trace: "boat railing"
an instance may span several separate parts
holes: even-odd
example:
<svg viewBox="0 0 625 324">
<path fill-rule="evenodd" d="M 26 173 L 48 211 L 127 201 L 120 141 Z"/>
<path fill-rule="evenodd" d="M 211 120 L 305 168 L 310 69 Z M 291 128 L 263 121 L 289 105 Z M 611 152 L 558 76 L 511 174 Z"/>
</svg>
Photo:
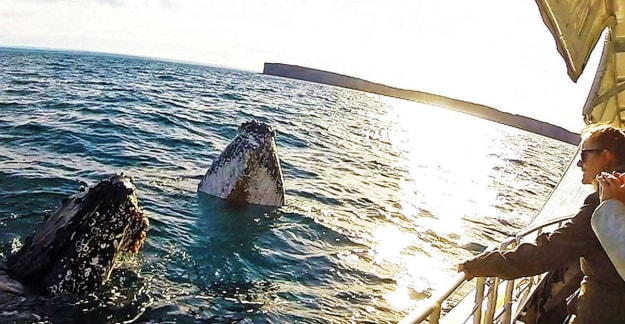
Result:
<svg viewBox="0 0 625 324">
<path fill-rule="evenodd" d="M 511 280 L 502 280 L 492 277 L 482 277 L 476 278 L 475 297 L 472 308 L 463 313 L 468 315 L 463 319 L 457 318 L 463 314 L 453 314 L 453 319 L 447 319 L 451 312 L 441 319 L 441 315 L 444 303 L 463 286 L 469 282 L 464 273 L 459 273 L 447 287 L 437 291 L 418 308 L 402 319 L 399 323 L 404 324 L 420 323 L 426 320 L 431 324 L 442 322 L 482 324 L 480 323 L 496 323 L 509 324 L 518 316 L 522 306 L 531 296 L 532 289 L 539 281 L 542 275 Z M 498 247 L 500 251 L 511 250 L 522 242 L 538 236 L 547 228 L 554 229 L 561 226 L 564 221 L 571 217 L 563 217 L 538 226 L 525 229 L 517 234 L 502 241 Z M 470 301 L 466 297 L 461 303 Z"/>
</svg>

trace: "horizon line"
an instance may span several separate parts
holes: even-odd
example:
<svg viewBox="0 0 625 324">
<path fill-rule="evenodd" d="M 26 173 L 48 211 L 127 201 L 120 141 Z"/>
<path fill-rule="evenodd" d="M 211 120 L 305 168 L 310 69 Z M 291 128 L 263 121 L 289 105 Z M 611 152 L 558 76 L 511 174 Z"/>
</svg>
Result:
<svg viewBox="0 0 625 324">
<path fill-rule="evenodd" d="M 143 59 L 154 61 L 158 61 L 174 63 L 209 67 L 234 70 L 237 71 L 257 73 L 262 73 L 262 71 L 260 72 L 237 67 L 214 64 L 205 62 L 184 60 L 155 56 L 148 56 L 115 52 L 111 52 L 91 50 L 70 48 L 24 45 L 6 45 L 0 44 L 0 49 L 32 50 L 38 51 L 61 52 L 107 56 L 115 56 L 128 58 Z"/>
</svg>

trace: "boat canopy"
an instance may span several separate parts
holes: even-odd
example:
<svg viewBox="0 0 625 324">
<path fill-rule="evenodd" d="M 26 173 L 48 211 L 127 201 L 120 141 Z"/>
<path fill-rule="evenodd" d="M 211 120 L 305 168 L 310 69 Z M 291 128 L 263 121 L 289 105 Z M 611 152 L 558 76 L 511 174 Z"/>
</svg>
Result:
<svg viewBox="0 0 625 324">
<path fill-rule="evenodd" d="M 589 59 L 591 52 L 595 47 L 603 32 L 607 29 L 601 62 L 587 102 L 584 107 L 584 117 L 588 124 L 603 122 L 614 123 L 616 127 L 623 125 L 625 105 L 625 53 L 625 1 L 619 0 L 536 0 L 543 20 L 554 37 L 558 49 L 566 64 L 570 78 L 576 82 L 583 71 Z"/>
<path fill-rule="evenodd" d="M 544 22 L 554 37 L 558 50 L 566 63 L 569 77 L 576 82 L 588 62 L 591 53 L 603 35 L 603 51 L 598 68 L 582 112 L 586 124 L 607 123 L 622 129 L 625 125 L 625 1 L 621 0 L 536 0 Z M 528 227 L 534 227 L 554 220 L 567 218 L 575 215 L 587 195 L 592 192 L 593 188 L 581 184 L 581 171 L 576 165 L 578 155 L 575 155 L 557 186 L 543 207 Z"/>
</svg>

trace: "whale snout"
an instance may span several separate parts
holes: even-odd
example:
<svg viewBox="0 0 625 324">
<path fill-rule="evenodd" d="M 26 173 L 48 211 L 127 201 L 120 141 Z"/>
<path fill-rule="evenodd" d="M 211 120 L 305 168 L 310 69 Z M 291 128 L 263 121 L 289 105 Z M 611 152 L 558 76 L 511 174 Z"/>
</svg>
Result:
<svg viewBox="0 0 625 324">
<path fill-rule="evenodd" d="M 107 280 L 114 266 L 116 258 L 121 252 L 137 253 L 144 243 L 149 223 L 138 203 L 134 181 L 130 176 L 123 174 L 116 174 L 105 179 L 90 187 L 81 186 L 79 192 L 65 199 L 60 207 L 43 221 L 35 233 L 26 238 L 22 247 L 7 259 L 7 264 L 10 276 L 26 285 L 35 287 L 49 294 L 67 293 L 82 295 L 93 291 Z"/>
<path fill-rule="evenodd" d="M 241 124 L 235 137 L 231 142 L 212 163 L 198 187 L 198 191 L 225 199 L 235 203 L 246 203 L 279 207 L 283 205 L 285 193 L 283 183 L 283 176 L 275 142 L 276 132 L 271 126 L 265 123 L 256 121 L 249 121 Z"/>
</svg>

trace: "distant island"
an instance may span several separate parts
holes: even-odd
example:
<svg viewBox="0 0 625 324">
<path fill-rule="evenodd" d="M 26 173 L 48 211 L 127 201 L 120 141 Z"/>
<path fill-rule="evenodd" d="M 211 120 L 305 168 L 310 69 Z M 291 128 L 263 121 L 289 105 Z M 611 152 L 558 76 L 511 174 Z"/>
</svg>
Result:
<svg viewBox="0 0 625 324">
<path fill-rule="evenodd" d="M 514 127 L 575 145 L 579 144 L 581 135 L 569 131 L 561 127 L 523 116 L 500 111 L 491 107 L 424 92 L 397 88 L 331 72 L 294 65 L 278 63 L 264 63 L 263 74 L 302 80 L 330 85 L 377 94 L 409 100 L 454 110 Z"/>
</svg>

